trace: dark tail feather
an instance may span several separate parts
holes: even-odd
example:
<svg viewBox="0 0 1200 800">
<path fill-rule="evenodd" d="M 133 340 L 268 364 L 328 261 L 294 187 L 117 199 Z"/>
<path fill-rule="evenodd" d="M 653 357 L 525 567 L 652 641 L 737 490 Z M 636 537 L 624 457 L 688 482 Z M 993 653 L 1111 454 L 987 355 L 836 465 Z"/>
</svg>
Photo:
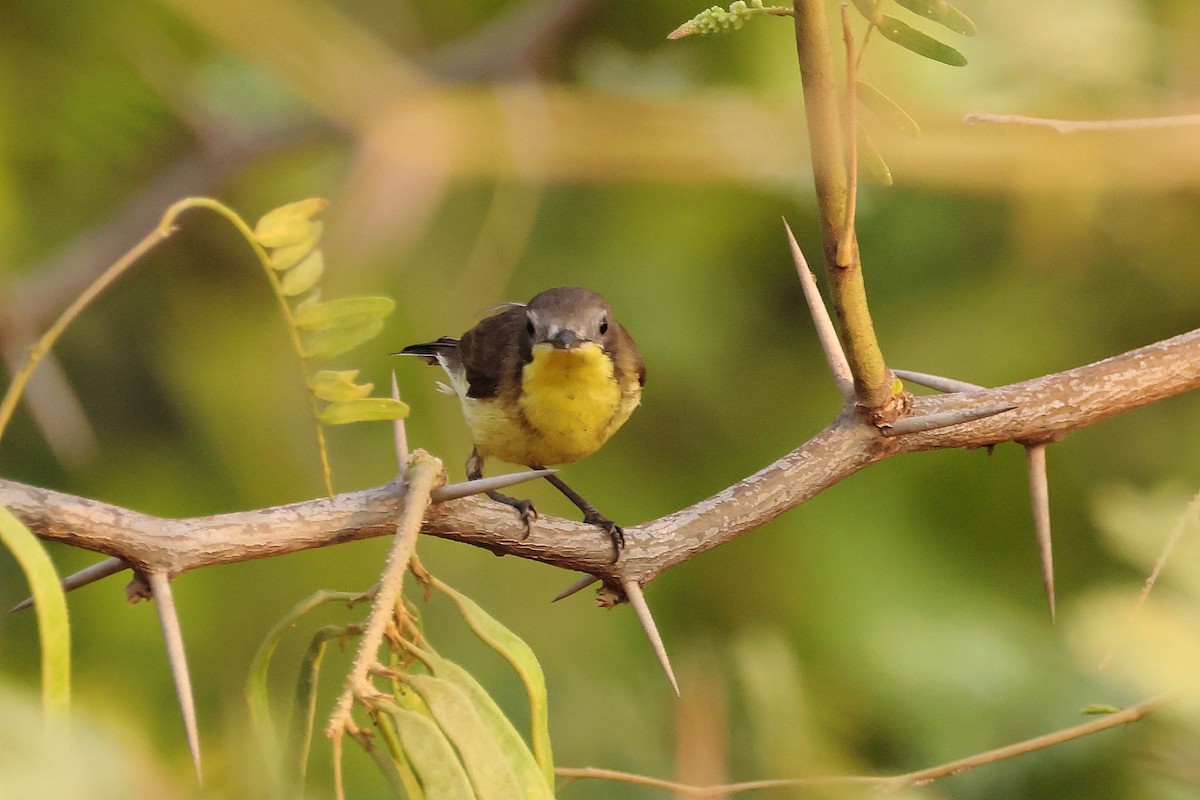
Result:
<svg viewBox="0 0 1200 800">
<path fill-rule="evenodd" d="M 413 344 L 405 347 L 400 351 L 391 354 L 403 356 L 408 355 L 422 357 L 428 364 L 435 364 L 439 354 L 457 349 L 459 340 L 452 337 L 442 337 L 435 341 Z"/>
</svg>

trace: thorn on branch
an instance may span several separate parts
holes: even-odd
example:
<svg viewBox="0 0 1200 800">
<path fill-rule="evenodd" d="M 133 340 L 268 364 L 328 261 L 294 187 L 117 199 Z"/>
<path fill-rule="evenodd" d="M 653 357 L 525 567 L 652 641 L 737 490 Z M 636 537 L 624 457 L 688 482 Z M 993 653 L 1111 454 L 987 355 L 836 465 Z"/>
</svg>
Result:
<svg viewBox="0 0 1200 800">
<path fill-rule="evenodd" d="M 1052 624 L 1056 618 L 1056 611 L 1049 494 L 1045 452 L 1046 446 L 1042 444 L 1026 445 L 1028 482 L 1031 500 L 1042 575 Z"/>
<path fill-rule="evenodd" d="M 150 588 L 158 613 L 169 662 L 183 719 L 187 741 L 198 783 L 203 783 L 200 748 L 194 700 L 186 658 L 182 633 L 168 575 L 164 570 L 153 570 L 144 575 Z"/>
<path fill-rule="evenodd" d="M 902 418 L 879 428 L 882 434 L 889 437 L 929 431 L 977 420 L 1014 410 L 1017 406 L 1011 404 L 1002 406 L 979 409 L 960 409 L 919 416 Z"/>
<path fill-rule="evenodd" d="M 584 589 L 600 580 L 600 579 L 592 575 L 584 575 L 564 589 L 553 598 L 551 602 L 556 602 L 572 595 Z"/>
<path fill-rule="evenodd" d="M 541 469 L 482 478 L 455 484 L 441 486 L 431 492 L 431 500 L 436 503 L 443 502 L 489 491 L 497 490 L 521 483 L 548 476 L 557 473 L 557 469 Z"/>
<path fill-rule="evenodd" d="M 898 377 L 904 380 L 945 393 L 967 392 L 983 390 L 987 388 L 976 384 L 921 372 L 897 369 L 893 369 L 893 373 Z"/>
<path fill-rule="evenodd" d="M 622 587 L 630 604 L 633 608 L 677 696 L 680 694 L 678 684 L 672 668 L 663 642 L 646 601 L 640 585 L 635 579 L 622 580 Z"/>
<path fill-rule="evenodd" d="M 117 558 L 109 558 L 85 568 L 62 579 L 61 586 L 64 592 L 68 592 L 130 568 L 129 563 Z M 10 609 L 9 613 L 13 613 L 27 609 L 33 605 L 33 597 L 27 597 Z"/>
</svg>

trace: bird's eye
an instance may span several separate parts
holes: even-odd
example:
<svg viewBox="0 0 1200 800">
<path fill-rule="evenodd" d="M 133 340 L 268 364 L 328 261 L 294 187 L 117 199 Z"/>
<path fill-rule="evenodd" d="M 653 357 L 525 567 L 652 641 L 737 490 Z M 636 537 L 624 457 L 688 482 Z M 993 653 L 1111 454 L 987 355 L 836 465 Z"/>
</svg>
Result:
<svg viewBox="0 0 1200 800">
<path fill-rule="evenodd" d="M 602 318 L 599 327 L 599 331 L 601 335 L 607 334 L 609 325 L 606 317 Z"/>
<path fill-rule="evenodd" d="M 535 326 L 533 321 L 531 318 L 527 318 L 526 327 L 526 331 L 529 336 L 533 336 L 535 333 Z"/>
</svg>

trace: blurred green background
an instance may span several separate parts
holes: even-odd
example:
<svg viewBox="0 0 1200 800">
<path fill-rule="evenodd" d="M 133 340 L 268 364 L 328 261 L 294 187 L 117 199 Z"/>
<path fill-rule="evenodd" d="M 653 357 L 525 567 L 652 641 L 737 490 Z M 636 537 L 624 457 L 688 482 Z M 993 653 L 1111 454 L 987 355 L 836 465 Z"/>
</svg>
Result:
<svg viewBox="0 0 1200 800">
<path fill-rule="evenodd" d="M 470 446 L 454 401 L 434 391 L 435 371 L 386 355 L 408 343 L 466 330 L 483 308 L 555 285 L 583 284 L 605 293 L 645 353 L 649 377 L 642 408 L 601 452 L 563 474 L 601 509 L 630 525 L 704 499 L 798 445 L 836 415 L 838 405 L 797 286 L 779 220 L 786 214 L 810 257 L 819 251 L 791 22 L 760 19 L 734 35 L 667 42 L 664 35 L 703 7 L 678 0 L 428 2 L 175 0 L 69 4 L 8 0 L 0 35 L 0 342 L 8 365 L 90 279 L 151 228 L 171 201 L 194 194 L 217 196 L 251 219 L 291 199 L 327 196 L 326 295 L 390 294 L 399 305 L 382 338 L 337 362 L 384 386 L 395 368 L 412 411 L 410 441 L 443 457 L 457 479 Z M 883 774 L 923 767 L 1080 722 L 1086 703 L 1130 704 L 1172 682 L 1186 692 L 1200 670 L 1198 559 L 1179 552 L 1135 628 L 1126 623 L 1142 581 L 1200 483 L 1200 398 L 1184 395 L 1079 432 L 1049 450 L 1060 619 L 1049 624 L 1037 566 L 1020 448 L 930 453 L 889 461 L 855 476 L 773 523 L 667 573 L 646 591 L 682 681 L 676 701 L 628 607 L 601 613 L 583 596 L 547 603 L 574 575 L 438 540 L 419 543 L 424 563 L 527 639 L 547 670 L 557 760 L 702 783 L 825 774 Z M 925 129 L 918 140 L 872 128 L 896 178 L 891 189 L 864 182 L 858 219 L 870 299 L 888 363 L 994 386 L 1062 370 L 1195 328 L 1200 317 L 1200 142 L 1194 129 L 1063 136 L 1044 130 L 962 124 L 973 110 L 1087 119 L 1194 112 L 1200 99 L 1200 6 L 1189 0 L 960 0 L 981 33 L 955 41 L 971 64 L 955 70 L 874 40 L 862 76 L 902 103 Z M 89 309 L 62 341 L 0 447 L 0 475 L 165 516 L 193 516 L 312 498 L 323 491 L 299 371 L 253 255 L 225 222 L 194 211 L 178 233 Z M 199 707 L 209 786 L 195 791 L 153 607 L 125 605 L 119 578 L 71 594 L 77 753 L 3 747 L 0 778 L 33 797 L 260 796 L 241 691 L 251 655 L 276 618 L 313 589 L 366 589 L 379 573 L 388 542 L 377 540 L 184 575 L 175 584 Z M 1186 702 L 1152 720 L 909 791 L 919 798 L 1184 798 L 1200 793 L 1200 715 Z M 0 619 L 0 742 L 25 726 L 38 678 L 35 617 Z M 395 472 L 388 427 L 372 423 L 331 432 L 337 490 L 384 484 Z M 431 636 L 523 719 L 519 684 L 497 657 L 474 643 L 444 602 L 425 607 Z M 384 797 L 385 786 L 366 756 L 347 752 L 350 797 Z M 583 782 L 561 792 L 565 798 L 655 798 L 663 791 Z M 284 642 L 274 675 L 281 700 L 289 694 L 307 628 Z M 318 738 L 311 763 L 311 797 L 331 795 L 329 746 Z M 27 593 L 14 561 L 0 555 L 0 607 Z M 762 792 L 763 797 L 869 797 L 870 788 Z M 93 554 L 52 547 L 64 574 L 97 560 Z M 565 502 L 539 486 L 529 492 L 546 513 L 574 514 Z M 330 656 L 322 716 L 349 658 Z M 88 765 L 90 781 L 61 789 L 65 764 Z M 1115 666 L 1097 671 L 1101 655 L 1117 646 Z M 328 609 L 310 627 L 349 618 Z"/>
</svg>

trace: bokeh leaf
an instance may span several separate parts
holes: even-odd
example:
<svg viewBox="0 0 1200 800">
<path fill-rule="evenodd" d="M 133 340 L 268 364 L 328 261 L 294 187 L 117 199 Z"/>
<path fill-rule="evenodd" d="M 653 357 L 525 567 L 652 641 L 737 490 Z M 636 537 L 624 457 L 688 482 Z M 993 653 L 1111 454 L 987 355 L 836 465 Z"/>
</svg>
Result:
<svg viewBox="0 0 1200 800">
<path fill-rule="evenodd" d="M 316 373 L 310 381 L 310 388 L 315 396 L 322 400 L 332 403 L 341 403 L 362 398 L 369 396 L 373 388 L 372 383 L 358 384 L 354 382 L 359 372 L 358 370 L 335 371 L 331 370 L 323 370 Z"/>
<path fill-rule="evenodd" d="M 890 186 L 894 183 L 891 171 L 869 134 L 859 125 L 858 134 L 858 159 L 860 166 L 865 166 L 869 174 L 882 185 Z"/>
<path fill-rule="evenodd" d="M 976 27 L 973 21 L 958 9 L 943 0 L 895 0 L 899 5 L 917 14 L 964 36 L 974 36 L 976 32 Z"/>
<path fill-rule="evenodd" d="M 880 0 L 853 0 L 853 4 L 863 17 L 872 22 L 877 18 L 877 10 Z"/>
<path fill-rule="evenodd" d="M 408 677 L 408 684 L 420 695 L 442 731 L 458 751 L 468 776 L 479 800 L 514 800 L 521 795 L 513 767 L 485 724 L 470 698 L 454 684 L 431 675 L 413 674 Z"/>
<path fill-rule="evenodd" d="M 301 241 L 295 244 L 277 248 L 270 254 L 269 261 L 271 268 L 277 271 L 283 271 L 289 269 L 299 263 L 315 249 L 318 244 L 323 233 L 323 223 L 319 221 L 313 221 L 309 223 L 307 236 Z"/>
<path fill-rule="evenodd" d="M 410 411 L 408 405 L 396 399 L 379 397 L 368 397 L 328 405 L 317 417 L 322 424 L 332 425 L 347 424 L 356 422 L 404 419 Z"/>
<path fill-rule="evenodd" d="M 877 24 L 878 29 L 886 38 L 919 55 L 952 66 L 966 66 L 967 59 L 957 50 L 893 17 L 882 15 Z"/>
<path fill-rule="evenodd" d="M 856 95 L 859 101 L 870 111 L 902 133 L 913 136 L 920 136 L 921 132 L 918 124 L 902 107 L 881 91 L 865 81 L 859 80 L 856 84 Z"/>
<path fill-rule="evenodd" d="M 293 297 L 303 294 L 311 289 L 317 284 L 324 272 L 325 267 L 323 253 L 318 249 L 313 251 L 298 264 L 284 272 L 280 280 L 281 292 L 288 297 Z"/>
<path fill-rule="evenodd" d="M 0 506 L 0 543 L 12 553 L 25 576 L 35 605 L 41 654 L 41 666 L 43 706 L 47 715 L 64 715 L 70 704 L 70 634 L 67 606 L 58 575 L 42 544 L 26 526 L 4 506 Z"/>
<path fill-rule="evenodd" d="M 309 198 L 276 208 L 264 215 L 257 223 L 254 231 L 255 237 L 262 246 L 270 248 L 279 248 L 300 244 L 312 236 L 312 217 L 324 210 L 329 203 L 321 198 Z"/>
<path fill-rule="evenodd" d="M 303 353 L 305 358 L 315 360 L 330 358 L 346 352 L 378 335 L 383 329 L 383 320 L 376 319 L 367 322 L 310 332 L 302 338 Z"/>
<path fill-rule="evenodd" d="M 297 327 L 306 330 L 321 330 L 333 327 L 354 324 L 387 317 L 395 309 L 395 303 L 391 298 L 383 296 L 364 296 L 343 298 L 306 305 L 296 310 L 295 323 Z"/>
</svg>

